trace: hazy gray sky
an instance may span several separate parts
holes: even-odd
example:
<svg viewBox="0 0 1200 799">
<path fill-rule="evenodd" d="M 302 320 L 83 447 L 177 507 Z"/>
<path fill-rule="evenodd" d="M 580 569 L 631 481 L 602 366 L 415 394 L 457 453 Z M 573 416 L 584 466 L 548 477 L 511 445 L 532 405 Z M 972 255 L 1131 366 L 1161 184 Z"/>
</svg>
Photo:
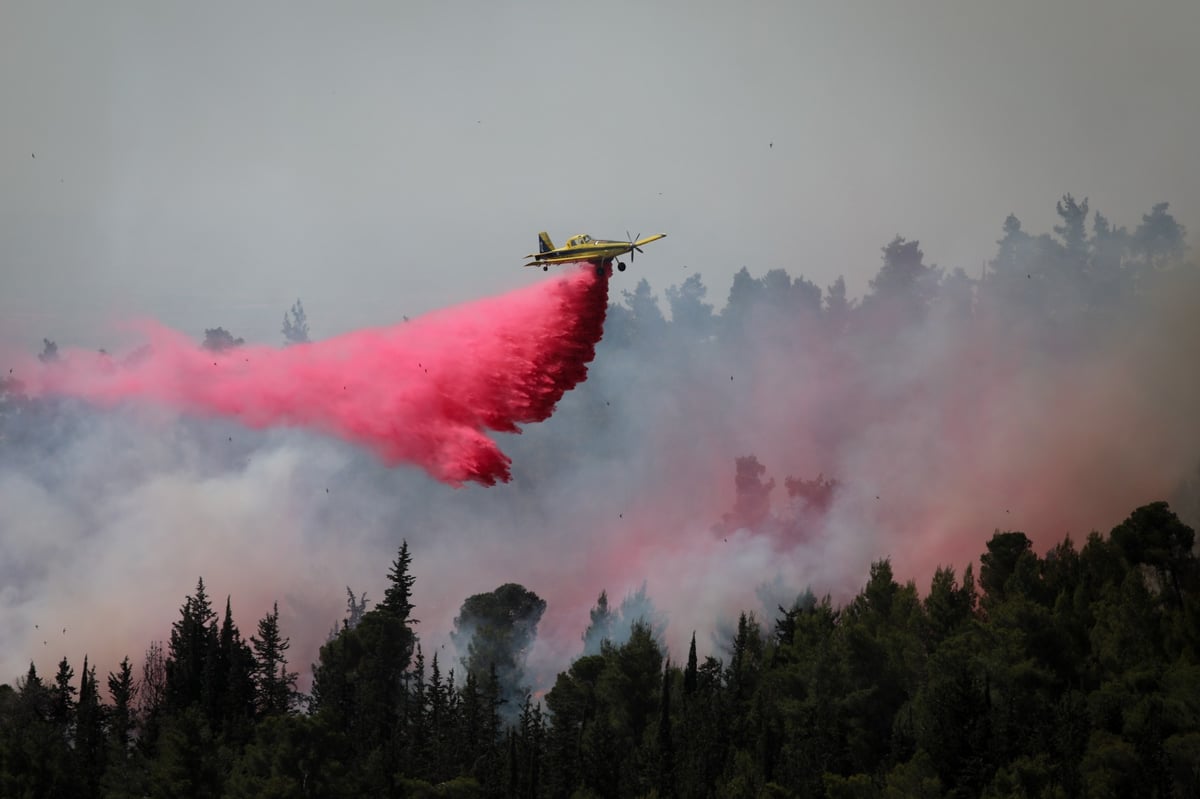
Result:
<svg viewBox="0 0 1200 799">
<path fill-rule="evenodd" d="M 698 269 L 720 307 L 734 270 L 783 267 L 825 286 L 844 273 L 852 293 L 861 293 L 879 265 L 879 249 L 896 233 L 921 240 L 928 261 L 977 273 L 1011 211 L 1037 232 L 1051 228 L 1055 199 L 1068 190 L 1130 229 L 1160 200 L 1193 232 L 1200 232 L 1200 94 L 1200 3 L 1027 0 L 815 3 L 610 2 L 64 3 L 2 1 L 0 15 L 0 337 L 32 350 L 47 335 L 63 345 L 113 346 L 112 322 L 147 314 L 201 339 L 205 327 L 222 325 L 247 339 L 278 343 L 281 314 L 299 296 L 318 338 L 543 280 L 519 265 L 543 228 L 558 242 L 576 231 L 604 237 L 665 232 L 614 285 L 619 291 L 646 275 L 657 294 Z"/>
</svg>

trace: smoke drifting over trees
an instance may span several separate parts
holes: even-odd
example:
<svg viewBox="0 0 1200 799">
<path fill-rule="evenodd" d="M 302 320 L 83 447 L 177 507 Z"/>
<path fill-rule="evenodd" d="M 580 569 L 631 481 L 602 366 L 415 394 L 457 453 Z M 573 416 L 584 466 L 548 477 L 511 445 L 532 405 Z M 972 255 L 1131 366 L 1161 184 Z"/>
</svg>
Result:
<svg viewBox="0 0 1200 799">
<path fill-rule="evenodd" d="M 242 345 L 246 342 L 240 337 L 235 337 L 228 331 L 221 327 L 210 329 L 206 329 L 203 344 L 204 349 L 214 352 L 223 352 Z"/>
<path fill-rule="evenodd" d="M 507 583 L 491 592 L 472 595 L 464 601 L 459 614 L 455 619 L 451 638 L 458 649 L 464 671 L 482 683 L 491 677 L 497 681 L 501 698 L 506 701 L 515 718 L 515 709 L 532 690 L 525 683 L 524 665 L 537 633 L 537 627 L 547 603 L 535 593 L 517 584 Z"/>
<path fill-rule="evenodd" d="M 646 585 L 644 581 L 639 588 L 626 596 L 615 610 L 610 607 L 606 590 L 602 590 L 593 608 L 589 611 L 590 623 L 582 636 L 584 656 L 600 654 L 608 646 L 616 645 L 628 640 L 632 634 L 634 627 L 640 625 L 661 647 L 667 620 L 656 608 L 646 593 Z"/>
<path fill-rule="evenodd" d="M 926 263 L 918 240 L 899 236 L 882 246 L 879 270 L 866 297 L 849 298 L 843 280 L 822 288 L 785 268 L 739 271 L 724 300 L 696 274 L 669 288 L 661 305 L 645 280 L 635 283 L 611 306 L 586 380 L 564 395 L 554 415 L 503 444 L 512 461 L 512 483 L 455 491 L 408 469 L 388 470 L 352 446 L 301 431 L 252 431 L 222 420 L 193 420 L 127 406 L 101 412 L 72 400 L 30 399 L 13 373 L 0 396 L 0 576 L 6 586 L 0 632 L 8 680 L 27 673 L 30 658 L 48 675 L 65 653 L 78 665 L 86 652 L 103 675 L 168 629 L 177 609 L 166 602 L 204 573 L 215 596 L 231 596 L 260 618 L 277 608 L 301 689 L 368 709 L 375 699 L 300 666 L 324 656 L 387 671 L 404 657 L 374 666 L 354 641 L 379 642 L 397 622 L 365 609 L 356 625 L 326 643 L 328 629 L 346 603 L 345 584 L 383 596 L 381 563 L 407 537 L 419 577 L 410 601 L 421 618 L 424 692 L 443 697 L 450 661 L 439 656 L 465 598 L 514 582 L 546 601 L 519 681 L 534 692 L 550 690 L 564 669 L 578 697 L 617 692 L 619 674 L 662 673 L 652 654 L 682 664 L 696 630 L 700 659 L 688 684 L 743 704 L 759 691 L 764 652 L 753 645 L 784 608 L 798 607 L 796 641 L 832 642 L 840 606 L 873 631 L 919 602 L 929 603 L 933 640 L 946 639 L 971 604 L 971 591 L 939 567 L 973 563 L 993 530 L 1020 531 L 1021 539 L 998 538 L 979 585 L 999 599 L 1028 576 L 1029 558 L 1064 540 L 1111 528 L 1133 509 L 1164 498 L 1193 526 L 1200 458 L 1199 287 L 1183 229 L 1160 204 L 1127 230 L 1069 194 L 1057 202 L 1059 222 L 1052 233 L 1029 233 L 1014 215 L 1005 220 L 983 273 Z M 974 641 L 958 640 L 954 650 L 928 650 L 946 684 L 906 685 L 904 671 L 888 672 L 885 705 L 956 690 L 979 699 Z M 658 620 L 617 632 L 580 642 L 599 595 L 627 596 L 641 589 Z M 909 761 L 901 780 L 945 779 L 967 767 L 968 750 L 951 749 Z M 613 752 L 628 752 L 654 725 L 661 688 L 658 682 L 612 739 Z M 1180 536 L 1166 533 L 1151 555 L 1129 553 L 1168 586 Z M 676 774 L 704 758 L 672 738 Z M 889 587 L 893 580 L 933 586 L 927 601 Z M 395 719 L 362 717 L 344 722 L 382 730 Z M 479 673 L 469 675 L 477 693 L 501 690 Z M 863 753 L 879 745 L 883 731 L 867 725 Z M 71 630 L 44 647 L 40 628 Z M 831 767 L 849 780 L 866 760 Z M 87 624 L 102 604 L 112 625 Z M 815 670 L 801 642 L 788 651 Z M 688 727 L 717 723 L 697 710 Z M 623 776 L 592 774 L 589 786 Z M 899 659 L 906 642 L 883 645 Z M 412 678 L 416 648 L 401 668 Z M 724 680 L 737 652 L 736 682 Z M 625 666 L 614 653 L 633 644 Z M 676 694 L 666 714 L 683 712 Z"/>
</svg>

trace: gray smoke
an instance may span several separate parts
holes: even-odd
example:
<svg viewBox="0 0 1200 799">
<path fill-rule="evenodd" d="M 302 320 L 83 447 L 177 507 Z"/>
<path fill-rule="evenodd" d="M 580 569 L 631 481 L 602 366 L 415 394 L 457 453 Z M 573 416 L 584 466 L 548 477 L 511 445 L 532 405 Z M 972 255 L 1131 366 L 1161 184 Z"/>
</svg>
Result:
<svg viewBox="0 0 1200 799">
<path fill-rule="evenodd" d="M 1179 251 L 1160 208 L 1126 233 L 1088 213 L 1082 240 L 1073 216 L 1060 233 L 1030 234 L 1010 224 L 984 275 L 925 264 L 914 242 L 892 242 L 870 295 L 847 299 L 843 286 L 817 287 L 801 277 L 802 270 L 747 270 L 725 287 L 685 272 L 657 298 L 652 288 L 680 265 L 650 258 L 614 278 L 614 305 L 587 381 L 564 397 L 554 417 L 502 442 L 515 463 L 511 485 L 450 489 L 411 469 L 385 469 L 367 452 L 302 430 L 249 431 L 221 420 L 195 420 L 134 403 L 106 412 L 72 401 L 23 402 L 7 382 L 0 428 L 0 677 L 12 682 L 33 662 L 46 674 L 63 655 L 78 664 L 86 653 L 101 674 L 167 636 L 180 604 L 201 575 L 214 599 L 229 596 L 244 636 L 276 601 L 302 685 L 332 622 L 344 616 L 347 590 L 383 597 L 387 567 L 402 539 L 410 543 L 418 633 L 427 653 L 447 644 L 465 598 L 516 582 L 547 601 L 521 679 L 537 694 L 578 654 L 598 594 L 631 598 L 628 616 L 653 615 L 673 661 L 685 655 L 693 629 L 701 646 L 751 610 L 768 631 L 779 609 L 806 590 L 844 600 L 861 588 L 873 559 L 890 558 L 897 577 L 925 587 L 939 563 L 961 568 L 977 558 L 994 529 L 1023 529 L 1042 549 L 1064 536 L 1109 529 L 1140 503 L 1166 498 L 1194 511 L 1200 447 L 1200 331 L 1197 269 L 1177 266 Z M 751 456 L 761 468 L 740 474 L 737 459 Z"/>
</svg>

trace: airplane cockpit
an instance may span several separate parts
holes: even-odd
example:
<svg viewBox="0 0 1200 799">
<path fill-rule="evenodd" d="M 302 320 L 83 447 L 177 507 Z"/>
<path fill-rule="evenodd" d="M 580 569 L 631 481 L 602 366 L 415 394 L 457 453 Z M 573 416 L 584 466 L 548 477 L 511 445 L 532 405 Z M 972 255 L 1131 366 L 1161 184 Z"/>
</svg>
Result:
<svg viewBox="0 0 1200 799">
<path fill-rule="evenodd" d="M 585 234 L 582 234 L 571 237 L 568 241 L 568 247 L 574 247 L 584 245 L 592 242 L 590 235 Z"/>
</svg>

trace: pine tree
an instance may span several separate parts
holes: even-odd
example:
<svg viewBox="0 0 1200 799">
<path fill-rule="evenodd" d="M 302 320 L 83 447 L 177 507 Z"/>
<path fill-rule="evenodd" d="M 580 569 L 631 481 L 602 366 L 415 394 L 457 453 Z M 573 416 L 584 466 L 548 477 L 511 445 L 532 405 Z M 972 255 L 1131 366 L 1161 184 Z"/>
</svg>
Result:
<svg viewBox="0 0 1200 799">
<path fill-rule="evenodd" d="M 73 771 L 64 731 L 51 720 L 55 687 L 44 684 L 32 662 L 26 675 L 18 684 L 16 694 L 10 701 L 4 701 L 7 686 L 0 687 L 0 764 L 0 794 L 7 796 L 49 796 L 76 789 L 72 778 Z"/>
<path fill-rule="evenodd" d="M 523 684 L 525 659 L 536 638 L 537 627 L 547 603 L 533 592 L 518 584 L 508 583 L 490 592 L 472 595 L 463 602 L 459 614 L 454 620 L 455 629 L 450 636 L 463 655 L 460 659 L 465 670 L 481 673 L 493 665 L 499 677 L 502 696 L 513 701 L 505 715 L 507 722 L 514 722 L 519 709 L 516 704 L 529 689 Z"/>
<path fill-rule="evenodd" d="M 544 727 L 540 703 L 535 705 L 527 695 L 523 703 L 519 719 L 513 730 L 515 743 L 516 757 L 510 768 L 515 767 L 515 783 L 517 787 L 517 795 L 532 799 L 539 795 L 542 766 Z"/>
<path fill-rule="evenodd" d="M 759 677 L 762 665 L 763 645 L 761 628 L 753 613 L 748 614 L 740 613 L 728 674 L 728 682 L 739 701 L 748 700 Z"/>
<path fill-rule="evenodd" d="M 664 667 L 661 691 L 658 730 L 658 792 L 661 797 L 669 797 L 675 794 L 674 780 L 675 756 L 672 731 L 671 696 L 671 666 L 668 658 Z M 694 635 L 692 652 L 694 656 Z"/>
<path fill-rule="evenodd" d="M 928 305 L 936 294 L 939 275 L 937 268 L 923 263 L 924 255 L 917 240 L 909 241 L 898 235 L 888 245 L 883 248 L 883 264 L 876 276 L 869 281 L 871 292 L 864 301 L 864 309 L 881 303 L 888 304 L 894 303 L 917 317 Z"/>
<path fill-rule="evenodd" d="M 1141 262 L 1144 270 L 1153 270 L 1163 268 L 1180 259 L 1188 249 L 1185 243 L 1186 228 L 1178 223 L 1168 209 L 1169 203 L 1161 202 L 1154 205 L 1150 214 L 1143 215 L 1141 224 L 1137 227 L 1132 235 L 1134 250 Z"/>
<path fill-rule="evenodd" d="M 47 364 L 57 362 L 59 358 L 57 345 L 54 341 L 44 338 L 43 341 L 44 347 L 42 352 L 38 356 L 40 361 Z"/>
<path fill-rule="evenodd" d="M 216 674 L 215 690 L 216 708 L 220 720 L 219 726 L 227 735 L 243 741 L 251 732 L 251 725 L 256 709 L 255 705 L 254 656 L 249 646 L 242 638 L 232 616 L 230 600 L 227 596 L 227 603 L 218 641 L 217 651 L 213 670 Z"/>
<path fill-rule="evenodd" d="M 255 701 L 257 713 L 261 716 L 286 714 L 289 710 L 298 674 L 287 671 L 286 653 L 291 641 L 280 634 L 278 606 L 275 602 L 272 611 L 259 621 L 257 637 L 251 636 L 251 643 L 254 653 Z"/>
<path fill-rule="evenodd" d="M 507 796 L 516 799 L 519 795 L 520 768 L 516 732 L 512 727 L 507 732 L 508 755 L 506 763 L 506 770 L 508 777 L 508 789 Z"/>
<path fill-rule="evenodd" d="M 283 319 L 282 333 L 285 339 L 285 345 L 289 345 L 309 342 L 309 330 L 304 309 L 298 298 L 289 312 L 285 312 Z"/>
<path fill-rule="evenodd" d="M 1067 254 L 1073 262 L 1072 266 L 1079 268 L 1087 255 L 1086 232 L 1086 218 L 1089 212 L 1089 206 L 1087 197 L 1080 203 L 1069 193 L 1056 203 L 1056 211 L 1063 224 L 1054 226 L 1053 230 L 1061 239 Z"/>
<path fill-rule="evenodd" d="M 228 331 L 221 327 L 205 330 L 205 338 L 202 343 L 202 347 L 212 352 L 222 352 L 244 344 L 244 339 L 240 337 L 235 337 Z"/>
<path fill-rule="evenodd" d="M 699 274 L 695 273 L 690 276 L 679 286 L 670 286 L 665 290 L 672 318 L 671 326 L 673 330 L 682 330 L 692 341 L 704 338 L 711 334 L 714 320 L 713 306 L 703 301 L 707 292 Z"/>
<path fill-rule="evenodd" d="M 373 791 L 393 792 L 401 775 L 407 774 L 413 753 L 421 751 L 411 742 L 411 716 L 419 703 L 414 701 L 408 671 L 417 639 L 411 628 L 411 589 L 415 579 L 409 573 L 411 559 L 405 541 L 391 569 L 384 601 L 363 615 L 356 627 L 345 627 L 320 650 L 320 659 L 313 671 L 312 705 L 321 724 L 338 731 L 339 743 L 349 749 L 345 754 L 361 772 Z"/>
<path fill-rule="evenodd" d="M 347 585 L 347 592 L 348 596 L 347 605 L 347 615 L 343 622 L 343 629 L 353 629 L 361 620 L 363 615 L 366 611 L 367 599 L 365 591 L 360 597 L 356 597 L 353 591 Z"/>
<path fill-rule="evenodd" d="M 213 679 L 211 668 L 206 669 L 211 655 L 216 651 L 217 633 L 215 625 L 216 615 L 212 609 L 202 577 L 198 581 L 195 595 L 186 597 L 180 612 L 180 619 L 173 623 L 169 641 L 166 663 L 165 705 L 169 711 L 176 711 L 201 702 L 204 697 L 204 684 Z"/>
<path fill-rule="evenodd" d="M 498 748 L 501 738 L 501 709 L 505 701 L 501 696 L 501 687 L 494 662 L 489 668 L 488 675 L 483 684 L 481 695 L 483 715 L 483 761 L 476 774 L 481 784 L 487 784 L 498 777 L 499 769 L 499 752 Z"/>
<path fill-rule="evenodd" d="M 834 336 L 845 331 L 854 304 L 847 299 L 846 286 L 844 278 L 840 274 L 836 281 L 827 287 L 824 303 L 824 317 L 829 330 Z"/>
<path fill-rule="evenodd" d="M 74 734 L 75 757 L 78 763 L 78 775 L 86 787 L 89 795 L 96 795 L 105 769 L 104 716 L 99 698 L 94 665 L 89 667 L 88 660 L 85 655 L 81 676 Z"/>
<path fill-rule="evenodd" d="M 459 726 L 457 737 L 459 743 L 460 773 L 473 774 L 482 750 L 484 721 L 483 716 L 482 699 L 476 676 L 468 671 L 464 686 L 460 692 L 460 703 Z"/>
<path fill-rule="evenodd" d="M 413 606 L 411 602 L 411 590 L 416 578 L 410 574 L 411 557 L 408 551 L 407 541 L 404 539 L 396 559 L 392 564 L 388 575 L 389 585 L 385 591 L 384 600 L 379 606 L 380 610 L 393 616 L 401 622 L 407 624 L 419 623 L 414 619 L 409 619 Z"/>
<path fill-rule="evenodd" d="M 590 623 L 582 637 L 584 645 L 583 655 L 592 655 L 599 654 L 606 641 L 611 641 L 616 620 L 616 616 L 610 609 L 606 591 L 602 590 L 597 600 L 596 606 L 590 610 Z"/>
<path fill-rule="evenodd" d="M 152 752 L 157 741 L 161 719 L 167 711 L 168 660 L 161 643 L 153 640 L 147 649 L 142 667 L 142 675 L 136 694 L 138 716 L 140 721 L 140 729 L 138 739 L 140 747 L 147 752 Z"/>
<path fill-rule="evenodd" d="M 55 724 L 66 734 L 74 720 L 76 704 L 76 689 L 71 683 L 75 673 L 64 656 L 59 664 L 54 684 L 49 690 L 50 702 L 50 720 Z"/>
<path fill-rule="evenodd" d="M 133 668 L 127 656 L 121 663 L 117 672 L 108 674 L 107 683 L 112 704 L 107 711 L 106 767 L 100 781 L 100 795 L 121 799 L 150 795 L 146 778 L 147 766 L 142 748 L 134 745 L 134 733 L 137 722 L 136 706 L 140 689 L 133 677 Z M 146 737 L 158 734 L 148 725 L 139 730 L 139 743 L 148 744 Z"/>
<path fill-rule="evenodd" d="M 440 783 L 449 777 L 446 760 L 449 753 L 448 704 L 447 697 L 451 687 L 443 681 L 437 652 L 435 650 L 431 665 L 430 677 L 426 693 L 427 731 L 427 738 L 424 758 L 425 772 L 431 782 Z"/>
<path fill-rule="evenodd" d="M 123 755 L 127 754 L 134 725 L 134 703 L 136 692 L 129 657 L 124 657 L 116 673 L 109 672 L 107 680 L 108 689 L 113 703 L 108 714 L 108 729 L 113 750 Z"/>
</svg>

